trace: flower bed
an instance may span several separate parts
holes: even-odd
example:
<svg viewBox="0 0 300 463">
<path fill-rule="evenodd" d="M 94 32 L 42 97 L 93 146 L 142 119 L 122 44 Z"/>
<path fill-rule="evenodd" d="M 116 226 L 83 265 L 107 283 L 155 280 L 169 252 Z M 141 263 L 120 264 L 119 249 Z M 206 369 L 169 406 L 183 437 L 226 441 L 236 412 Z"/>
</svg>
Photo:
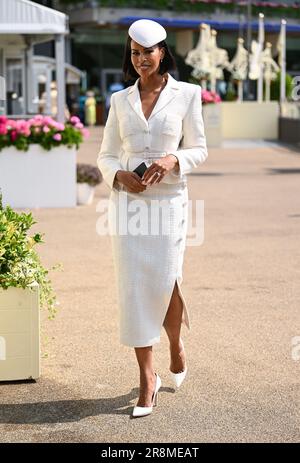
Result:
<svg viewBox="0 0 300 463">
<path fill-rule="evenodd" d="M 18 213 L 10 207 L 3 208 L 0 195 L 0 381 L 7 381 L 29 379 L 37 379 L 40 375 L 40 308 L 48 308 L 48 318 L 53 319 L 56 315 L 58 303 L 49 278 L 49 270 L 43 266 L 39 254 L 35 251 L 35 246 L 44 242 L 40 233 L 29 234 L 29 230 L 36 222 L 31 213 Z M 58 264 L 50 269 L 60 268 L 62 264 Z"/>
<path fill-rule="evenodd" d="M 211 104 L 220 103 L 221 101 L 221 97 L 215 92 L 207 90 L 202 89 L 201 94 L 202 92 L 202 104 Z"/>
<path fill-rule="evenodd" d="M 14 146 L 17 150 L 28 151 L 30 144 L 39 144 L 46 150 L 63 145 L 70 147 L 75 145 L 77 149 L 84 138 L 90 135 L 88 131 L 83 125 L 78 117 L 73 116 L 64 124 L 56 121 L 48 116 L 37 115 L 33 118 L 28 120 L 17 120 L 9 119 L 5 116 L 0 116 L 0 151 L 4 148 Z"/>
<path fill-rule="evenodd" d="M 74 116 L 64 124 L 57 122 L 50 117 L 38 115 L 28 121 L 22 120 L 16 121 L 0 115 L 0 185 L 2 189 L 4 204 L 17 208 L 60 207 L 76 207 L 76 151 L 83 140 L 89 134 L 78 117 Z"/>
</svg>

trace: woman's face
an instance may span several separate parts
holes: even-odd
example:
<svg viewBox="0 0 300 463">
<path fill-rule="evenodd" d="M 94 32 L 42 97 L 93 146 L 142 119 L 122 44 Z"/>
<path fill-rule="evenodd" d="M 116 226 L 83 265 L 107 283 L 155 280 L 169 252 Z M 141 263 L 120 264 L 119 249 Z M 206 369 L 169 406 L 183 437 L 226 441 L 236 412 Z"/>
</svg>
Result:
<svg viewBox="0 0 300 463">
<path fill-rule="evenodd" d="M 131 61 L 137 73 L 141 76 L 148 76 L 155 73 L 158 73 L 160 65 L 160 60 L 163 59 L 165 52 L 164 48 L 159 48 L 157 44 L 149 48 L 145 48 L 133 40 L 131 40 Z"/>
</svg>

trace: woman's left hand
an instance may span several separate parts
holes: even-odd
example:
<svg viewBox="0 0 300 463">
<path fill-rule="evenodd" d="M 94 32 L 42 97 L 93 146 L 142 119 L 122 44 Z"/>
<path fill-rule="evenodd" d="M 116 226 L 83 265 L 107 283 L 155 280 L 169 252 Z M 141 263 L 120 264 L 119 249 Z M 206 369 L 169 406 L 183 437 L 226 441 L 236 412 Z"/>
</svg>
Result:
<svg viewBox="0 0 300 463">
<path fill-rule="evenodd" d="M 173 170 L 178 170 L 179 165 L 177 156 L 170 154 L 154 161 L 147 169 L 144 173 L 143 178 L 142 176 L 142 181 L 148 185 L 151 185 L 156 183 L 160 183 L 164 176 L 168 173 Z"/>
</svg>

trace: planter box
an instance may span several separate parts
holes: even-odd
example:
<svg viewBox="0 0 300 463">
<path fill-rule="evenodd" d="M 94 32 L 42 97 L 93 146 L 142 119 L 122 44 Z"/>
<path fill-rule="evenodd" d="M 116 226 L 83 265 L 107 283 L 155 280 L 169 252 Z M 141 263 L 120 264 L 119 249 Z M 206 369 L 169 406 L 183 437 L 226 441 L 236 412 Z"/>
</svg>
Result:
<svg viewBox="0 0 300 463">
<path fill-rule="evenodd" d="M 222 125 L 221 108 L 221 104 L 204 104 L 202 107 L 202 111 L 206 138 L 207 146 L 210 147 L 217 147 L 221 146 L 222 140 Z"/>
<path fill-rule="evenodd" d="M 35 283 L 31 286 L 33 290 L 20 288 L 11 287 L 6 290 L 0 289 L 0 381 L 32 379 L 37 379 L 40 375 L 40 320 L 39 297 L 39 285 Z"/>
<path fill-rule="evenodd" d="M 19 151 L 12 147 L 6 148 L 0 151 L 0 187 L 2 190 L 4 206 L 9 205 L 13 208 L 67 207 L 76 207 L 76 147 L 69 148 L 62 146 L 54 148 L 49 151 L 45 151 L 40 145 L 32 144 L 27 152 Z"/>
<path fill-rule="evenodd" d="M 247 101 L 243 102 L 221 102 L 222 112 L 222 133 L 223 139 L 278 139 L 278 130 L 279 104 L 277 101 L 265 102 L 259 103 L 255 101 Z"/>
<path fill-rule="evenodd" d="M 280 141 L 288 143 L 300 143 L 300 119 L 290 118 L 284 117 L 280 117 L 279 120 L 279 137 Z"/>
</svg>

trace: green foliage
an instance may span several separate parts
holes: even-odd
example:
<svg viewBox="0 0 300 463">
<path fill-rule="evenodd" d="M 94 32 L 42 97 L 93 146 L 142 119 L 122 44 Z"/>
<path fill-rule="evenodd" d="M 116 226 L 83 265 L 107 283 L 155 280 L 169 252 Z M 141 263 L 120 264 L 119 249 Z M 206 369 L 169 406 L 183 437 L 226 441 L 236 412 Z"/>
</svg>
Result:
<svg viewBox="0 0 300 463">
<path fill-rule="evenodd" d="M 200 85 L 200 83 L 199 79 L 197 79 L 193 76 L 191 74 L 188 80 L 189 82 L 196 85 Z"/>
<path fill-rule="evenodd" d="M 227 101 L 236 101 L 237 99 L 237 94 L 232 81 L 229 81 L 227 88 L 226 94 L 224 100 Z"/>
<path fill-rule="evenodd" d="M 40 288 L 40 307 L 48 309 L 48 318 L 53 319 L 57 311 L 56 306 L 56 297 L 52 288 L 50 279 L 48 277 L 49 272 L 42 264 L 38 254 L 34 248 L 38 244 L 43 243 L 41 234 L 39 232 L 29 237 L 28 232 L 32 225 L 36 223 L 31 213 L 16 213 L 10 206 L 2 207 L 2 198 L 0 193 L 0 288 L 5 290 L 10 287 L 20 287 L 25 288 L 32 283 L 37 282 Z M 60 264 L 52 267 L 51 270 L 58 268 Z"/>
<path fill-rule="evenodd" d="M 14 146 L 19 151 L 28 151 L 30 144 L 38 144 L 48 151 L 63 144 L 70 148 L 75 145 L 77 150 L 85 137 L 89 136 L 89 132 L 83 125 L 77 116 L 73 116 L 63 124 L 56 121 L 49 116 L 37 115 L 28 120 L 17 120 L 10 119 L 3 115 L 0 115 L 0 151 L 6 147 Z"/>
<path fill-rule="evenodd" d="M 42 131 L 36 133 L 32 129 L 30 136 L 19 133 L 15 140 L 12 140 L 9 134 L 3 135 L 0 136 L 0 152 L 4 147 L 14 146 L 17 150 L 24 151 L 28 151 L 30 144 L 37 144 L 41 145 L 44 149 L 48 151 L 55 147 L 66 145 L 70 148 L 75 145 L 77 150 L 80 144 L 83 140 L 83 136 L 81 131 L 77 130 L 70 124 L 66 124 L 65 129 L 58 133 L 61 135 L 61 139 L 59 142 L 52 137 L 59 132 L 53 127 L 49 132 L 45 133 Z"/>
<path fill-rule="evenodd" d="M 70 149 L 74 144 L 77 150 L 83 139 L 83 137 L 80 131 L 74 129 L 72 125 L 66 123 L 64 131 L 60 132 L 62 138 L 60 142 L 53 139 L 53 135 L 56 133 L 55 129 L 51 130 L 47 134 L 42 133 L 31 135 L 30 140 L 29 138 L 29 143 L 37 143 L 41 145 L 44 149 L 48 151 L 55 147 L 62 145 L 67 145 Z"/>
<path fill-rule="evenodd" d="M 280 80 L 281 74 L 279 71 L 275 80 L 271 82 L 271 89 L 270 94 L 271 100 L 275 100 L 278 101 L 280 100 Z M 293 82 L 293 78 L 290 74 L 286 74 L 286 98 L 290 100 L 293 88 L 293 85 L 292 80 Z"/>
</svg>

